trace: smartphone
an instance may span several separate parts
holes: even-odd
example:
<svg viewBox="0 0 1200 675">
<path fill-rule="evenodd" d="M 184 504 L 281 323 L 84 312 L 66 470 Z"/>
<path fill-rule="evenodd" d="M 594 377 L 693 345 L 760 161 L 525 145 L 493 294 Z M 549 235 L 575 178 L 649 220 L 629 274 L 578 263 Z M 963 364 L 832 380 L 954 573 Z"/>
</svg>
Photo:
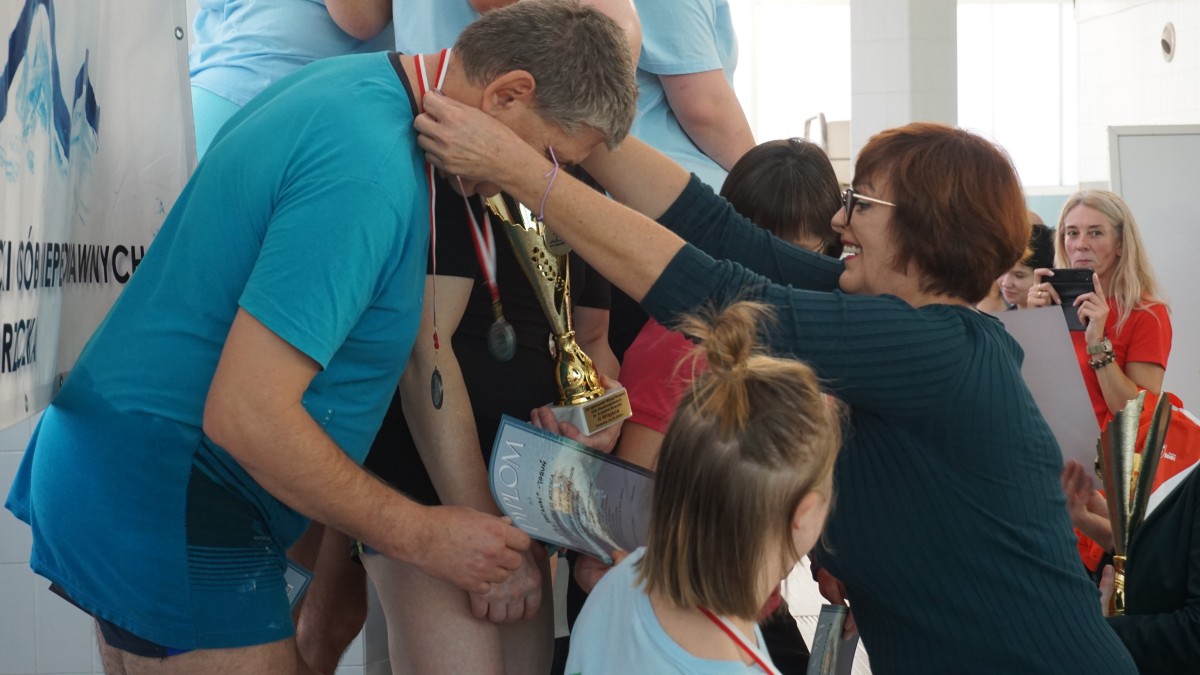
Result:
<svg viewBox="0 0 1200 675">
<path fill-rule="evenodd" d="M 1055 289 L 1061 301 L 1062 308 L 1069 330 L 1074 331 L 1084 331 L 1085 327 L 1078 315 L 1078 308 L 1072 304 L 1080 295 L 1095 291 L 1092 279 L 1094 273 L 1092 269 L 1082 268 L 1056 268 L 1051 270 L 1054 275 L 1044 279 Z"/>
</svg>

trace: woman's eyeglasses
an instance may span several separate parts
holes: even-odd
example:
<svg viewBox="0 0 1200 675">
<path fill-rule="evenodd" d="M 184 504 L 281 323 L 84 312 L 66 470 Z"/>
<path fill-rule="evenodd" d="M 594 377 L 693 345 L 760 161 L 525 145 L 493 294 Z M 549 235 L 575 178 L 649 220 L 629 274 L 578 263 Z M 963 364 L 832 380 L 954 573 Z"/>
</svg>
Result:
<svg viewBox="0 0 1200 675">
<path fill-rule="evenodd" d="M 861 201 L 879 205 L 895 207 L 896 204 L 856 193 L 853 188 L 847 188 L 841 195 L 843 207 L 846 215 L 846 226 L 849 226 L 852 214 L 858 201 Z"/>
</svg>

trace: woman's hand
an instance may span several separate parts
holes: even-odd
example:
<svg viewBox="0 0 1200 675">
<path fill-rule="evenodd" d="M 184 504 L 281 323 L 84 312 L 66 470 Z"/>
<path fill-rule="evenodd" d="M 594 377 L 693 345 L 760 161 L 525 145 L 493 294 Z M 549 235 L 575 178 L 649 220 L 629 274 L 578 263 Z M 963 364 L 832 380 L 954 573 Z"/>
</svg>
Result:
<svg viewBox="0 0 1200 675">
<path fill-rule="evenodd" d="M 1050 268 L 1038 268 L 1034 272 L 1037 282 L 1030 287 L 1027 296 L 1027 307 L 1030 308 L 1046 306 L 1053 304 L 1061 304 L 1061 301 L 1056 291 L 1050 283 L 1044 279 L 1055 275 Z"/>
<path fill-rule="evenodd" d="M 821 595 L 831 603 L 846 606 L 848 609 L 843 626 L 842 638 L 846 639 L 853 636 L 857 632 L 856 623 L 846 598 L 844 584 L 830 573 L 823 567 L 818 567 L 814 575 Z"/>
<path fill-rule="evenodd" d="M 506 169 L 526 160 L 525 155 L 531 155 L 533 161 L 540 157 L 537 152 L 507 126 L 480 109 L 463 104 L 437 92 L 431 92 L 424 99 L 424 112 L 415 119 L 414 126 L 418 133 L 418 143 L 431 164 L 446 174 L 487 180 L 502 183 Z"/>
<path fill-rule="evenodd" d="M 1073 304 L 1077 308 L 1079 317 L 1085 328 L 1086 345 L 1097 345 L 1105 338 L 1105 327 L 1109 309 L 1106 296 L 1097 275 L 1093 273 L 1092 278 L 1094 288 L 1093 292 L 1080 295 Z"/>
<path fill-rule="evenodd" d="M 1093 483 L 1083 466 L 1073 460 L 1069 460 L 1065 463 L 1061 478 L 1061 484 L 1067 499 L 1068 510 L 1074 527 L 1108 551 L 1112 551 L 1114 546 L 1112 529 L 1104 496 L 1098 491 L 1093 489 Z"/>
</svg>

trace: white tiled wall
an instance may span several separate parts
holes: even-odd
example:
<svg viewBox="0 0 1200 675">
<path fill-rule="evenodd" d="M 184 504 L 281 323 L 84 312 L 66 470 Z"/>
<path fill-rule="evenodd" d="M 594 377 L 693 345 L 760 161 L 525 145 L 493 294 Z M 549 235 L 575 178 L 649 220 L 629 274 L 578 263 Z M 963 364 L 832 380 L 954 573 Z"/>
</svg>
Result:
<svg viewBox="0 0 1200 675">
<path fill-rule="evenodd" d="M 851 77 L 852 85 L 851 154 L 855 155 L 870 137 L 881 130 L 920 120 L 938 121 L 953 124 L 957 117 L 956 40 L 956 0 L 850 0 L 851 16 Z"/>
<path fill-rule="evenodd" d="M 35 623 L 29 619 L 35 616 L 35 588 L 27 566 L 22 563 L 0 563 L 0 597 L 4 598 L 3 607 L 0 611 L 0 673 L 35 673 Z"/>
<path fill-rule="evenodd" d="M 33 573 L 28 566 L 31 536 L 29 527 L 5 510 L 0 509 L 0 640 L 0 675 L 84 675 L 101 672 L 91 621 L 85 614 L 49 591 L 47 581 Z M 0 502 L 5 497 L 13 480 L 36 419 L 22 421 L 0 432 Z"/>
<path fill-rule="evenodd" d="M 34 574 L 29 568 L 30 528 L 5 510 L 0 508 L 0 675 L 89 675 L 102 673 L 91 618 L 48 590 L 48 581 Z M 336 675 L 387 675 L 391 672 L 388 660 L 386 629 L 377 597 L 371 590 L 367 625 L 344 655 Z M 0 431 L 0 503 L 4 498 L 13 480 L 34 424 L 34 420 L 25 420 Z"/>
<path fill-rule="evenodd" d="M 31 538 L 28 527 L 16 519 L 6 510 L 0 509 L 0 673 L 36 673 L 36 611 L 37 599 L 35 577 L 27 566 Z M 7 490 L 14 477 L 31 430 L 30 422 L 26 420 L 0 432 L 0 502 L 7 494 Z M 91 662 L 78 672 L 91 672 Z"/>
<path fill-rule="evenodd" d="M 1079 180 L 1085 183 L 1109 181 L 1108 126 L 1200 124 L 1200 0 L 1077 0 L 1079 66 Z M 1176 53 L 1171 63 L 1163 59 L 1159 44 L 1164 25 L 1172 21 L 1176 34 Z"/>
<path fill-rule="evenodd" d="M 49 590 L 47 582 L 39 577 L 34 577 L 33 583 L 35 600 L 34 613 L 35 637 L 33 643 L 36 666 L 33 673 L 88 673 L 98 669 L 99 661 L 95 646 L 93 624 L 90 617 Z"/>
</svg>

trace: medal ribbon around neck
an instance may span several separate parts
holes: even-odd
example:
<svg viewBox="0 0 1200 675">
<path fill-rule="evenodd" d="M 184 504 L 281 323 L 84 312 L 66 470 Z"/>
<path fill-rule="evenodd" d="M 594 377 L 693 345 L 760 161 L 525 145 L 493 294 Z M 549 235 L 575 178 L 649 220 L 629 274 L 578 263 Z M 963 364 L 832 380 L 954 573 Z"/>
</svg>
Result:
<svg viewBox="0 0 1200 675">
<path fill-rule="evenodd" d="M 471 227 L 472 240 L 477 258 L 492 300 L 494 320 L 488 331 L 488 348 L 493 357 L 502 362 L 507 362 L 515 356 L 516 344 L 515 330 L 504 316 L 497 281 L 497 256 L 492 225 L 486 206 L 483 210 L 484 226 L 481 228 L 468 199 L 460 177 L 456 177 L 464 200 L 464 205 Z"/>
<path fill-rule="evenodd" d="M 431 295 L 433 326 L 434 366 L 431 378 L 431 397 L 434 408 L 440 410 L 442 406 L 444 395 L 444 389 L 438 365 L 438 357 L 440 346 L 437 324 L 436 285 L 436 190 L 434 176 L 434 167 L 427 160 L 426 165 L 426 174 L 429 190 L 430 250 L 430 256 L 433 279 L 431 283 Z M 415 68 L 418 85 L 422 95 L 422 113 L 424 98 L 431 89 L 426 81 L 424 56 L 418 53 L 415 57 Z M 443 86 L 450 60 L 451 49 L 443 49 L 440 55 L 437 77 L 433 87 L 439 89 Z"/>
<path fill-rule="evenodd" d="M 753 660 L 756 665 L 769 675 L 782 675 L 769 661 L 764 658 L 762 654 L 744 638 L 740 630 L 706 608 L 701 606 L 697 608 L 724 632 L 730 637 L 733 642 Z"/>
</svg>

